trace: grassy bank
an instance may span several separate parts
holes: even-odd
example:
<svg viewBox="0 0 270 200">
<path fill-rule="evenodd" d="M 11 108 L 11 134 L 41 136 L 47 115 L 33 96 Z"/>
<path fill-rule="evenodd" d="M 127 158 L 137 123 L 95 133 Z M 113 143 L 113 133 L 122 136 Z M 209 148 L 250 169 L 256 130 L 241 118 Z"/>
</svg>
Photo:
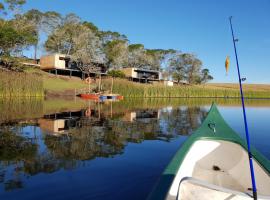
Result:
<svg viewBox="0 0 270 200">
<path fill-rule="evenodd" d="M 22 72 L 1 71 L 0 72 L 0 97 L 15 97 L 22 96 L 27 97 L 36 96 L 34 97 L 40 96 L 40 97 L 44 96 L 43 82 L 39 75 L 35 74 L 30 74 Z"/>
<path fill-rule="evenodd" d="M 26 96 L 64 96 L 68 95 L 73 96 L 75 89 L 87 88 L 89 86 L 79 78 L 75 77 L 62 76 L 58 76 L 44 72 L 40 70 L 31 68 L 24 71 L 24 73 L 12 72 L 8 72 L 0 71 L 0 97 Z M 190 86 L 186 85 L 182 85 L 171 87 L 164 86 L 163 84 L 144 84 L 136 83 L 123 79 L 114 79 L 113 93 L 117 93 L 122 95 L 125 97 L 145 97 L 143 98 L 162 97 L 171 98 L 182 97 L 186 98 L 193 97 L 208 97 L 212 98 L 223 97 L 228 97 L 237 98 L 240 96 L 239 91 L 239 86 L 236 84 L 217 84 L 195 85 Z M 244 91 L 245 97 L 252 98 L 270 98 L 270 85 L 244 84 Z M 102 79 L 102 88 L 105 90 L 110 91 L 111 87 L 111 79 Z M 96 86 L 92 84 L 92 88 Z"/>
<path fill-rule="evenodd" d="M 184 97 L 186 98 L 191 97 L 209 97 L 213 98 L 222 97 L 227 97 L 238 98 L 240 95 L 238 87 L 234 84 L 217 84 L 195 85 L 189 86 L 185 85 L 170 87 L 165 86 L 162 84 L 153 84 L 155 85 L 147 84 L 149 85 L 144 84 L 136 83 L 121 79 L 115 79 L 114 82 L 113 92 L 118 93 L 126 97 L 169 97 L 167 98 Z M 244 88 L 245 97 L 252 98 L 270 98 L 270 86 L 265 85 L 259 86 L 261 85 L 245 85 Z M 104 88 L 108 90 L 110 89 L 111 80 L 103 80 Z"/>
</svg>

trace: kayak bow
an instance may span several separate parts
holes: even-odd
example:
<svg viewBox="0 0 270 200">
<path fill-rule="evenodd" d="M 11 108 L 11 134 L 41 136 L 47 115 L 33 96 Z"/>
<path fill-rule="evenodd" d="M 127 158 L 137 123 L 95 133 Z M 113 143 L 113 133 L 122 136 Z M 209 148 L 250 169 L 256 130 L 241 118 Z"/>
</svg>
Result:
<svg viewBox="0 0 270 200">
<path fill-rule="evenodd" d="M 161 176 L 158 182 L 148 199 L 199 199 L 201 200 L 206 199 L 252 199 L 252 184 L 250 179 L 248 155 L 246 142 L 227 124 L 219 112 L 215 104 L 213 104 L 206 118 L 200 127 L 192 134 L 178 151 Z M 250 148 L 254 159 L 254 167 L 256 174 L 256 178 L 258 195 L 258 199 L 270 199 L 270 161 L 254 148 Z"/>
</svg>

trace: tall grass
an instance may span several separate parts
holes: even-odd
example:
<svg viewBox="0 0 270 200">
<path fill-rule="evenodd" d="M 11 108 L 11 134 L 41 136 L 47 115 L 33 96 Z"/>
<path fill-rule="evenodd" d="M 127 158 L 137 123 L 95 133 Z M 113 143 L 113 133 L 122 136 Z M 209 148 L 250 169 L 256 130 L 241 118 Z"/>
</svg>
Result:
<svg viewBox="0 0 270 200">
<path fill-rule="evenodd" d="M 0 97 L 31 97 L 36 96 L 34 97 L 41 96 L 41 98 L 44 94 L 43 89 L 43 84 L 42 77 L 35 74 L 25 73 L 21 72 L 1 71 L 0 72 Z"/>
<path fill-rule="evenodd" d="M 169 98 L 182 97 L 188 98 L 189 97 L 208 97 L 215 98 L 224 97 L 239 98 L 240 94 L 238 89 L 234 89 L 223 87 L 225 88 L 213 88 L 206 86 L 200 86 L 192 85 L 194 86 L 184 85 L 169 87 L 162 84 L 143 84 L 131 82 L 123 79 L 115 79 L 113 87 L 113 93 L 118 93 L 126 97 L 165 97 Z M 250 98 L 270 98 L 270 90 L 249 90 L 244 90 L 245 97 Z M 103 82 L 103 86 L 105 90 L 110 90 L 111 80 L 109 79 L 104 79 Z"/>
</svg>

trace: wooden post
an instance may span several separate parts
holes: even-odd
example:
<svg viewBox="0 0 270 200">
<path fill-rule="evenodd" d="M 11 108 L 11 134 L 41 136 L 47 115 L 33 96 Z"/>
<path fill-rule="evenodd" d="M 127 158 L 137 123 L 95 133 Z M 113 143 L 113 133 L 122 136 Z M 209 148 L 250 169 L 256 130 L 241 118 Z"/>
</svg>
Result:
<svg viewBox="0 0 270 200">
<path fill-rule="evenodd" d="M 113 87 L 114 81 L 114 77 L 112 75 L 111 86 L 111 90 L 110 92 L 112 95 L 113 91 Z"/>
<path fill-rule="evenodd" d="M 87 77 L 88 83 L 88 91 L 90 95 L 90 83 L 91 79 L 90 78 L 90 74 L 88 74 L 88 79 Z"/>
<path fill-rule="evenodd" d="M 99 74 L 99 93 L 101 89 L 101 74 Z"/>
</svg>

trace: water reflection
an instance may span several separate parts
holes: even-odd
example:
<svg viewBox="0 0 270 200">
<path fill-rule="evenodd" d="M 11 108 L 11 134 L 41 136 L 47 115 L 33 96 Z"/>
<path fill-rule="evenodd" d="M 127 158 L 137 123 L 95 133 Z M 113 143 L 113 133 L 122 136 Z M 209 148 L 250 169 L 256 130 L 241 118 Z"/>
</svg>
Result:
<svg viewBox="0 0 270 200">
<path fill-rule="evenodd" d="M 99 157 L 107 158 L 122 154 L 125 150 L 125 146 L 129 143 L 140 143 L 146 140 L 158 140 L 167 142 L 181 134 L 184 135 L 190 134 L 193 129 L 199 126 L 206 114 L 206 110 L 198 107 L 176 107 L 178 108 L 167 107 L 160 109 L 134 109 L 130 108 L 125 112 L 117 106 L 115 110 L 111 102 L 109 105 L 97 103 L 95 105 L 87 106 L 82 109 L 74 111 L 69 111 L 46 114 L 39 118 L 35 119 L 29 119 L 31 125 L 36 124 L 34 133 L 27 134 L 27 123 L 22 125 L 18 122 L 16 125 L 8 126 L 2 126 L 0 130 L 0 181 L 6 191 L 22 188 L 27 181 L 26 177 L 34 176 L 40 173 L 52 173 L 62 169 L 68 170 L 75 169 L 86 161 Z"/>
<path fill-rule="evenodd" d="M 4 189 L 0 196 L 7 193 L 3 192 L 13 191 L 29 187 L 27 184 L 33 177 L 37 177 L 42 174 L 52 175 L 56 174 L 62 170 L 69 172 L 71 170 L 75 171 L 89 163 L 99 159 L 115 158 L 124 155 L 127 149 L 130 144 L 139 145 L 138 149 L 146 143 L 153 141 L 157 144 L 162 143 L 171 144 L 179 138 L 185 138 L 192 133 L 192 131 L 198 127 L 207 114 L 208 108 L 213 100 L 209 99 L 203 99 L 200 101 L 197 99 L 172 99 L 168 100 L 164 99 L 140 99 L 136 100 L 127 100 L 120 102 L 106 102 L 102 103 L 82 101 L 68 101 L 58 100 L 48 101 L 38 100 L 37 102 L 33 100 L 12 103 L 0 100 L 0 187 Z M 217 100 L 219 104 L 237 106 L 241 102 L 228 100 Z M 270 105 L 270 101 L 263 101 L 257 105 L 253 101 L 249 101 L 246 105 L 266 106 Z M 146 163 L 149 161 L 141 159 L 141 163 Z M 158 152 L 152 152 L 154 156 Z M 150 173 L 145 170 L 145 174 Z M 44 180 L 48 176 L 43 176 Z M 203 107 L 207 104 L 207 108 Z"/>
</svg>

